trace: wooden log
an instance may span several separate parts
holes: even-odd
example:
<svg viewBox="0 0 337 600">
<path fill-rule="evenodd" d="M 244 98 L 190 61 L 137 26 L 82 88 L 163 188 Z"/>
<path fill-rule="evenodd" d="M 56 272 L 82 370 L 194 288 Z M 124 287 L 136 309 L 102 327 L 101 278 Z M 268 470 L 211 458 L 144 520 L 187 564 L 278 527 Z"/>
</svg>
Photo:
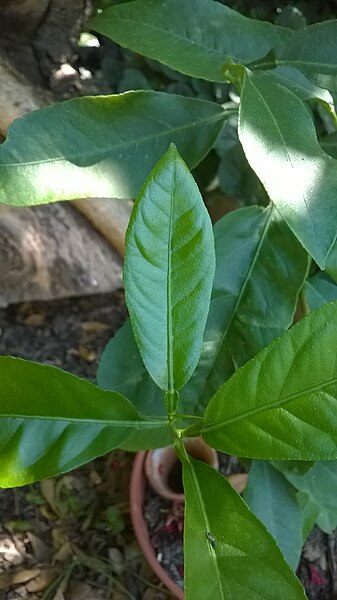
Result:
<svg viewBox="0 0 337 600">
<path fill-rule="evenodd" d="M 35 300 L 48 300 L 64 297 L 90 295 L 94 293 L 109 292 L 120 288 L 122 284 L 121 276 L 122 262 L 115 250 L 93 229 L 85 218 L 69 204 L 56 203 L 48 206 L 35 207 L 34 210 L 27 208 L 12 208 L 0 204 L 0 306 L 4 307 L 12 303 Z"/>
</svg>

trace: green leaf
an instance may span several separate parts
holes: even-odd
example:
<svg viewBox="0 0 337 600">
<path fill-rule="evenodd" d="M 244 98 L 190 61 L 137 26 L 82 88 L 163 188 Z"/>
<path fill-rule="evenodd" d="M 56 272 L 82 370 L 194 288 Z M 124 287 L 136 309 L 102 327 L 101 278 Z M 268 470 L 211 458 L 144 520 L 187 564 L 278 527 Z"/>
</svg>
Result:
<svg viewBox="0 0 337 600">
<path fill-rule="evenodd" d="M 313 100 L 318 100 L 329 107 L 333 107 L 333 99 L 329 91 L 315 85 L 304 76 L 301 72 L 294 68 L 284 66 L 275 68 L 274 70 L 269 72 L 257 73 L 256 77 L 279 84 L 290 90 L 302 100 L 304 101 Z"/>
<path fill-rule="evenodd" d="M 152 378 L 146 370 L 133 336 L 130 320 L 127 320 L 114 336 L 108 343 L 103 352 L 100 361 L 97 373 L 97 383 L 102 389 L 113 390 L 125 395 L 141 414 L 149 416 L 154 415 L 158 416 L 166 414 L 165 407 L 163 401 L 163 391 L 154 383 Z"/>
<path fill-rule="evenodd" d="M 219 82 L 224 80 L 222 69 L 225 62 L 248 63 L 263 57 L 282 40 L 288 40 L 292 34 L 291 30 L 248 18 L 220 3 L 207 0 L 173 0 L 167 2 L 158 2 L 158 0 L 138 0 L 121 6 L 112 7 L 97 15 L 90 22 L 91 28 L 109 37 L 119 44 L 150 58 L 155 59 L 184 74 Z"/>
<path fill-rule="evenodd" d="M 162 440 L 168 437 L 168 425 L 166 420 L 151 420 L 140 416 L 128 400 L 118 393 L 104 391 L 84 380 L 56 368 L 9 357 L 0 357 L 0 452 L 1 456 L 0 471 L 0 487 L 19 486 L 73 469 L 123 444 L 137 445 L 139 449 L 162 446 Z"/>
<path fill-rule="evenodd" d="M 287 468 L 287 463 L 282 461 L 275 463 L 275 467 L 279 469 L 287 479 L 299 492 L 304 493 L 308 496 L 309 501 L 318 508 L 318 513 L 316 521 L 320 528 L 327 532 L 331 533 L 337 526 L 337 461 L 326 461 L 316 462 L 314 466 L 307 473 L 301 474 L 297 474 Z"/>
<path fill-rule="evenodd" d="M 315 524 L 320 511 L 319 507 L 311 501 L 308 495 L 299 491 L 297 494 L 297 499 L 300 506 L 302 517 L 302 537 L 303 545 L 306 540 L 308 536 L 313 528 Z"/>
<path fill-rule="evenodd" d="M 55 201 L 85 197 L 108 197 L 131 198 L 136 196 L 152 168 L 171 142 L 175 143 L 191 169 L 207 154 L 220 130 L 227 113 L 215 103 L 156 92 L 141 92 L 131 92 L 114 96 L 75 99 L 42 109 L 17 120 L 10 126 L 7 141 L 0 146 L 0 202 L 12 205 L 36 205 Z"/>
<path fill-rule="evenodd" d="M 217 263 L 209 315 L 205 332 L 203 350 L 198 366 L 189 383 L 181 392 L 182 399 L 191 406 L 195 406 L 198 399 L 198 412 L 202 413 L 210 398 L 224 382 L 239 367 L 288 328 L 292 323 L 297 301 L 298 294 L 303 285 L 308 266 L 308 258 L 305 252 L 276 210 L 271 206 L 265 209 L 254 206 L 235 211 L 224 217 L 214 225 L 215 244 Z"/>
<path fill-rule="evenodd" d="M 126 235 L 126 254 L 124 272 L 126 299 L 137 344 L 147 369 L 158 386 L 171 394 L 184 385 L 194 371 L 200 355 L 204 330 L 208 312 L 215 267 L 214 243 L 211 222 L 196 184 L 174 146 L 171 146 L 153 170 L 135 204 Z"/>
<path fill-rule="evenodd" d="M 255 173 L 251 168 L 246 158 L 241 144 L 238 138 L 237 127 L 237 118 L 232 117 L 228 119 L 218 137 L 215 144 L 215 149 L 220 159 L 218 170 L 219 186 L 226 196 L 238 198 L 245 204 L 265 204 L 268 199 L 261 183 Z"/>
<path fill-rule="evenodd" d="M 320 138 L 320 144 L 325 152 L 334 158 L 337 159 L 337 132 L 324 136 L 321 140 Z"/>
<path fill-rule="evenodd" d="M 188 463 L 183 465 L 185 496 L 185 526 L 184 530 L 185 558 L 185 578 L 186 600 L 193 600 L 200 597 L 204 600 L 241 600 L 246 597 L 252 600 L 277 600 L 281 598 L 295 600 L 306 600 L 302 586 L 286 563 L 278 547 L 264 526 L 249 510 L 238 494 L 233 490 L 224 477 L 210 467 L 190 458 Z"/>
<path fill-rule="evenodd" d="M 247 488 L 244 493 L 244 498 L 250 509 L 263 523 L 278 544 L 291 568 L 296 571 L 300 559 L 302 547 L 302 519 L 301 512 L 294 487 L 287 481 L 283 475 L 274 469 L 268 461 L 262 461 L 254 460 L 249 473 Z"/>
<path fill-rule="evenodd" d="M 324 273 L 320 272 L 308 278 L 305 284 L 304 290 L 309 308 L 313 310 L 329 302 L 337 300 L 337 285 Z"/>
<path fill-rule="evenodd" d="M 333 424 L 337 418 L 337 368 L 336 355 L 337 317 L 337 303 L 333 302 L 316 310 L 271 344 L 245 365 L 213 396 L 205 412 L 203 434 L 206 443 L 227 453 L 254 458 L 289 460 L 332 460 L 337 458 L 337 432 Z"/>
<path fill-rule="evenodd" d="M 307 109 L 296 95 L 282 86 L 247 73 L 244 78 L 239 123 L 239 137 L 244 149 L 248 161 L 264 185 L 269 196 L 294 233 L 323 270 L 330 250 L 336 239 L 337 231 L 337 205 L 335 201 L 335 190 L 337 183 L 337 162 L 324 152 L 318 143 L 313 122 Z"/>
<path fill-rule="evenodd" d="M 337 68 L 336 70 L 337 56 L 336 40 L 337 32 L 337 20 L 329 20 L 302 28 L 298 30 L 290 37 L 290 36 L 275 49 L 276 65 L 284 65 L 297 68 L 316 84 L 325 88 L 333 90 L 337 90 Z"/>
</svg>

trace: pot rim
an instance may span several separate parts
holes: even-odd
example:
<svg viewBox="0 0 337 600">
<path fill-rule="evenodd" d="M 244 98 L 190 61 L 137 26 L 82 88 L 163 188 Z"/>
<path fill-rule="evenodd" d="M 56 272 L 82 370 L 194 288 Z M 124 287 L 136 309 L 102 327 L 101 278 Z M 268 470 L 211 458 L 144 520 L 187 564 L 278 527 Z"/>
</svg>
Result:
<svg viewBox="0 0 337 600">
<path fill-rule="evenodd" d="M 173 580 L 157 560 L 154 549 L 151 544 L 148 529 L 143 514 L 143 507 L 146 481 L 144 471 L 144 464 L 147 451 L 136 453 L 131 473 L 129 494 L 130 510 L 130 515 L 137 540 L 149 565 L 157 576 L 171 593 L 179 600 L 185 600 L 185 594 L 181 589 Z"/>
</svg>

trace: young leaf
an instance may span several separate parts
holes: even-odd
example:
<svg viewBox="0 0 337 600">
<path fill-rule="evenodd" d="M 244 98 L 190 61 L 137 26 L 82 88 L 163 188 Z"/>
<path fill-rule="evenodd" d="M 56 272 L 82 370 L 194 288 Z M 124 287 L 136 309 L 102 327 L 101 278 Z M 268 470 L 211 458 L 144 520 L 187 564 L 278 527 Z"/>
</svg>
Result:
<svg viewBox="0 0 337 600">
<path fill-rule="evenodd" d="M 326 532 L 332 532 L 337 526 L 337 461 L 316 462 L 312 468 L 307 473 L 299 474 L 295 473 L 287 467 L 287 462 L 281 461 L 273 463 L 293 486 L 302 493 L 306 494 L 312 505 L 315 505 L 318 510 L 318 514 L 316 518 L 317 525 Z"/>
<path fill-rule="evenodd" d="M 244 494 L 244 498 L 252 512 L 260 519 L 278 544 L 291 568 L 296 571 L 300 559 L 302 547 L 302 519 L 301 512 L 294 487 L 288 482 L 282 474 L 275 470 L 268 461 L 253 460 L 249 473 L 248 483 Z"/>
<path fill-rule="evenodd" d="M 265 209 L 256 206 L 240 209 L 222 218 L 214 227 L 215 243 L 217 262 L 209 315 L 205 331 L 203 350 L 198 366 L 190 381 L 181 392 L 181 398 L 189 405 L 188 412 L 193 409 L 198 401 L 197 411 L 203 413 L 208 401 L 224 381 L 238 368 L 292 325 L 298 294 L 303 285 L 308 270 L 308 256 L 272 204 Z"/>
<path fill-rule="evenodd" d="M 119 44 L 145 56 L 155 59 L 184 74 L 212 81 L 223 81 L 222 67 L 225 62 L 247 63 L 263 57 L 282 40 L 287 40 L 292 34 L 291 30 L 248 18 L 220 3 L 206 0 L 171 0 L 167 3 L 156 0 L 138 0 L 122 5 L 108 8 L 93 18 L 90 23 L 91 28 L 109 37 Z"/>
<path fill-rule="evenodd" d="M 9 357 L 0 357 L 0 452 L 1 456 L 0 469 L 0 487 L 12 487 L 22 485 L 73 469 L 121 445 L 139 449 L 162 446 L 163 440 L 168 440 L 169 427 L 166 420 L 151 420 L 141 416 L 125 397 L 117 393 L 104 391 L 84 380 L 56 368 Z"/>
<path fill-rule="evenodd" d="M 214 243 L 211 222 L 195 182 L 174 146 L 172 145 L 153 170 L 136 202 L 130 221 L 126 238 L 126 255 L 124 273 L 126 297 L 136 341 L 146 367 L 154 380 L 160 388 L 170 393 L 182 387 L 193 373 L 200 355 L 203 334 L 208 312 L 215 267 Z"/>
<path fill-rule="evenodd" d="M 193 167 L 209 152 L 227 114 L 219 105 L 211 102 L 150 91 L 146 92 L 140 91 L 113 96 L 75 99 L 36 111 L 16 121 L 10 126 L 7 141 L 0 146 L 0 202 L 12 205 L 34 205 L 83 197 L 108 197 L 131 198 L 136 196 L 155 163 L 167 148 L 170 142 L 174 142 L 189 166 Z M 29 139 L 29 144 L 21 141 Z"/>
<path fill-rule="evenodd" d="M 297 96 L 280 85 L 272 83 L 266 78 L 258 78 L 249 73 L 244 77 L 239 122 L 239 136 L 249 163 L 257 174 L 281 214 L 300 241 L 320 266 L 324 268 L 327 257 L 337 235 L 337 208 L 334 191 L 337 184 L 337 162 L 324 152 L 318 143 L 313 122 L 306 108 Z"/>
<path fill-rule="evenodd" d="M 337 285 L 324 273 L 320 272 L 308 278 L 305 284 L 305 288 L 304 289 L 308 305 L 311 311 L 329 302 L 337 300 Z"/>
<path fill-rule="evenodd" d="M 334 424 L 337 418 L 337 365 L 335 352 L 337 329 L 337 303 L 333 302 L 316 310 L 271 344 L 245 365 L 213 396 L 206 410 L 204 419 L 203 436 L 208 444 L 227 453 L 254 458 L 289 460 L 331 460 L 337 458 L 337 432 Z"/>
<path fill-rule="evenodd" d="M 183 465 L 185 496 L 184 544 L 185 548 L 185 578 L 186 600 L 193 600 L 199 596 L 204 600 L 241 600 L 246 597 L 255 600 L 277 600 L 281 598 L 295 600 L 306 600 L 302 586 L 286 563 L 278 547 L 262 523 L 248 510 L 247 506 L 222 475 L 204 463 L 189 459 L 188 463 Z"/>
<path fill-rule="evenodd" d="M 108 343 L 103 352 L 100 361 L 97 373 L 97 382 L 100 387 L 104 389 L 116 391 L 126 396 L 141 414 L 149 416 L 154 415 L 158 416 L 166 414 L 164 403 L 162 402 L 163 396 L 163 392 L 154 382 L 145 367 L 134 339 L 130 321 L 128 319 Z"/>
</svg>

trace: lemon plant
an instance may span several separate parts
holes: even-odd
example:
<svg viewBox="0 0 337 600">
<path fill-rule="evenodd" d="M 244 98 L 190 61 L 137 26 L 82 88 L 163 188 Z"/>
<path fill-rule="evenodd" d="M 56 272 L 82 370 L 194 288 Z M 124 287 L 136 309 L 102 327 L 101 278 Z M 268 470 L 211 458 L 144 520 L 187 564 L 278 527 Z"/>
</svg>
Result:
<svg viewBox="0 0 337 600">
<path fill-rule="evenodd" d="M 240 599 L 247 593 L 253 598 L 306 598 L 295 573 L 304 539 L 316 521 L 327 532 L 337 525 L 336 493 L 331 483 L 337 479 L 337 375 L 336 371 L 337 303 L 337 285 L 336 122 L 333 100 L 337 87 L 337 20 L 292 30 L 245 17 L 214 0 L 137 0 L 106 8 L 92 20 L 92 28 L 135 51 L 190 76 L 214 82 L 230 82 L 238 99 L 224 104 L 147 90 L 97 98 L 80 98 L 42 109 L 14 122 L 0 151 L 0 201 L 12 205 L 32 205 L 87 196 L 137 197 L 127 233 L 124 281 L 130 318 L 108 345 L 98 370 L 98 387 L 56 368 L 9 357 L 0 357 L 0 486 L 20 485 L 70 470 L 116 447 L 133 451 L 173 444 L 182 462 L 185 492 L 185 586 L 187 598 Z M 238 137 L 249 165 L 264 187 L 269 203 L 241 208 L 219 220 L 212 228 L 204 203 L 190 172 L 221 138 L 227 120 L 237 121 Z M 186 455 L 184 438 L 201 435 L 212 448 L 252 460 L 245 498 L 251 510 L 220 474 Z M 323 114 L 331 132 L 318 139 L 315 126 Z M 292 327 L 297 306 L 300 317 L 313 311 Z"/>
</svg>

